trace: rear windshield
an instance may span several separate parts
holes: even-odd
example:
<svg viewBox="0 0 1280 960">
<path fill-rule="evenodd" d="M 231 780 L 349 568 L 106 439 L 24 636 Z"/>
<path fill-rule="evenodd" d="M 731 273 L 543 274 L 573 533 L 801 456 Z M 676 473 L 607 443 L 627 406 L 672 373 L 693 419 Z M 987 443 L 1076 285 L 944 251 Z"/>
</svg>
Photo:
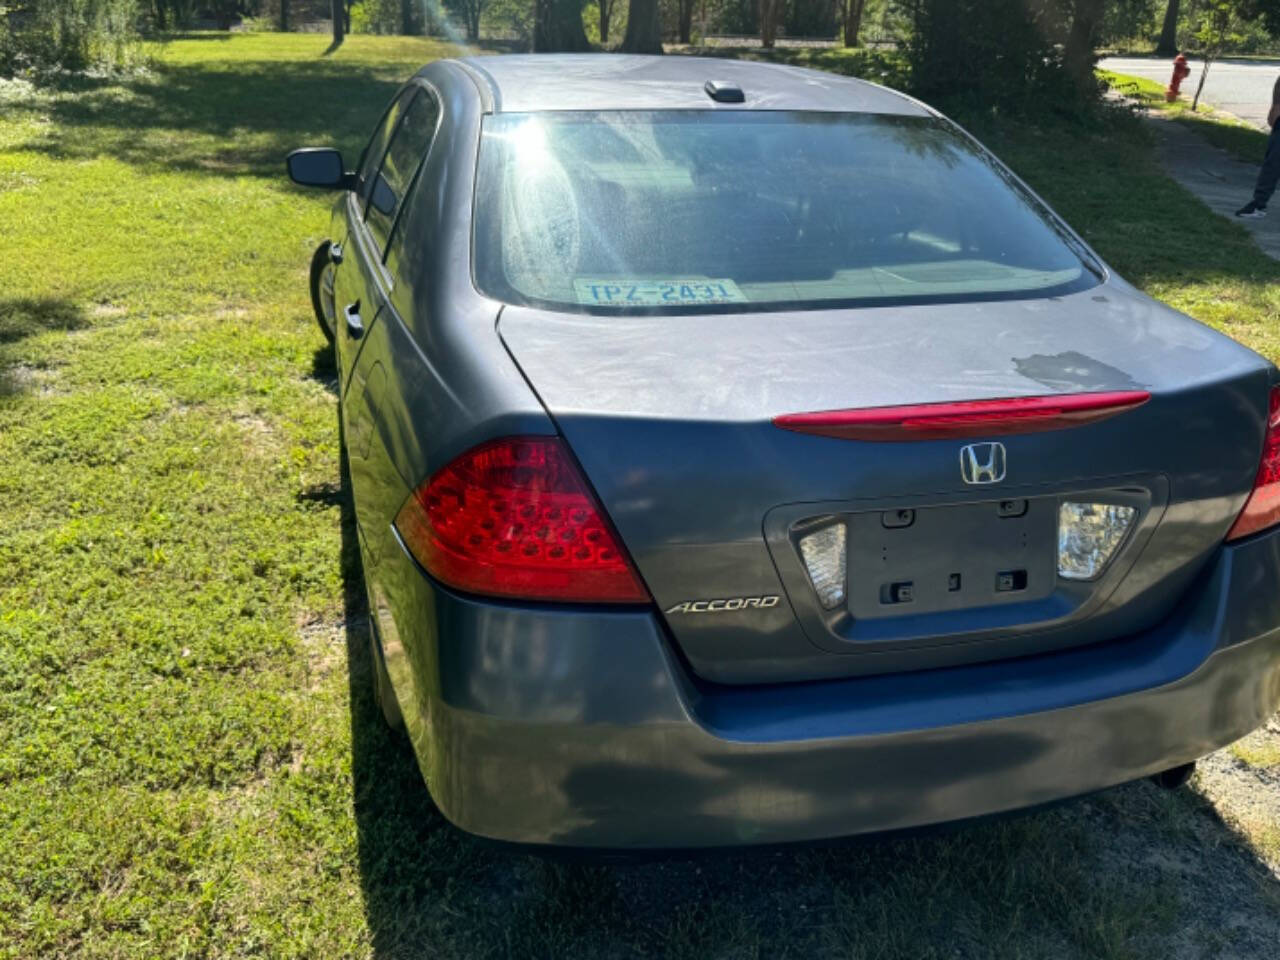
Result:
<svg viewBox="0 0 1280 960">
<path fill-rule="evenodd" d="M 885 115 L 746 111 L 624 111 L 504 114 L 485 117 L 476 192 L 474 280 L 482 291 L 503 301 L 591 313 L 725 311 L 1005 299 L 1064 294 L 1098 282 L 1076 245 L 996 163 L 943 120 Z"/>
</svg>

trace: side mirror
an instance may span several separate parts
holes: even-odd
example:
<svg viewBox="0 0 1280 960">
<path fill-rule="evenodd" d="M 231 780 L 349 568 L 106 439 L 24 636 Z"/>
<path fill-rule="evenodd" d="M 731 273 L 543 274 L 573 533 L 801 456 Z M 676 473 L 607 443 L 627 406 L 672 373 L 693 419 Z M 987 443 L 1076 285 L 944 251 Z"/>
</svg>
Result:
<svg viewBox="0 0 1280 960">
<path fill-rule="evenodd" d="M 345 172 L 341 154 L 338 150 L 330 148 L 309 147 L 292 151 L 285 160 L 289 177 L 296 183 L 305 186 L 333 189 L 349 189 L 354 178 Z"/>
</svg>

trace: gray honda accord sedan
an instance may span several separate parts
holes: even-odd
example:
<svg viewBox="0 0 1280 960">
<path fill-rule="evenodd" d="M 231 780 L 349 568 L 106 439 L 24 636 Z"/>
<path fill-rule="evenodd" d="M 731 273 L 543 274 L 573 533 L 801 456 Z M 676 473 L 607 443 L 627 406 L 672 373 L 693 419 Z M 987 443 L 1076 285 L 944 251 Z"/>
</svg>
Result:
<svg viewBox="0 0 1280 960">
<path fill-rule="evenodd" d="M 1280 375 L 1260 356 L 1133 289 L 993 155 L 929 106 L 872 84 L 799 69 L 715 59 L 590 55 L 493 57 L 431 63 L 404 86 L 383 114 L 353 171 L 333 149 L 301 149 L 288 158 L 295 182 L 339 190 L 328 237 L 312 264 L 312 295 L 340 373 L 341 415 L 371 615 L 376 692 L 387 719 L 406 728 L 431 795 L 449 820 L 478 835 L 526 843 L 618 848 L 705 846 L 799 840 L 915 826 L 1025 807 L 1156 774 L 1174 781 L 1189 763 L 1261 725 L 1280 704 Z"/>
</svg>

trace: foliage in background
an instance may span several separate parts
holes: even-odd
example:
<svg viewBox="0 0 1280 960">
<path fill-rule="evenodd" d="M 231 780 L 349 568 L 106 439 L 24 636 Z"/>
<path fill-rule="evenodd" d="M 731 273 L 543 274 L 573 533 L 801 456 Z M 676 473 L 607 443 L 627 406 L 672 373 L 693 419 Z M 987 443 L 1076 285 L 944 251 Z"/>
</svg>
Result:
<svg viewBox="0 0 1280 960">
<path fill-rule="evenodd" d="M 1152 38 L 1156 30 L 1157 16 L 1162 16 L 1165 8 L 1161 0 L 1110 0 L 1104 17 L 1102 36 L 1104 42 L 1111 43 L 1141 37 Z"/>
<path fill-rule="evenodd" d="M 1188 49 L 1199 54 L 1204 51 L 1204 22 L 1228 10 L 1235 22 L 1220 49 L 1221 54 L 1255 54 L 1280 53 L 1280 0 L 1151 0 L 1107 0 L 1102 42 L 1110 48 L 1138 53 L 1155 52 L 1162 56 L 1172 56 L 1176 49 Z"/>
<path fill-rule="evenodd" d="M 352 6 L 350 12 L 350 28 L 352 33 L 388 35 L 396 33 L 399 22 L 400 0 L 362 0 Z"/>
<path fill-rule="evenodd" d="M 425 39 L 354 36 L 327 57 L 325 35 L 205 35 L 156 47 L 150 72 L 0 104 L 0 218 L 7 236 L 0 289 L 0 728 L 0 959 L 150 960 L 155 957 L 491 960 L 514 957 L 855 957 L 902 960 L 984 957 L 1132 960 L 1181 956 L 1272 957 L 1280 937 L 1280 833 L 1264 812 L 1280 769 L 1274 750 L 1242 754 L 1237 794 L 1201 783 L 1174 795 L 1140 783 L 1039 812 L 919 835 L 624 865 L 548 861 L 472 839 L 448 827 L 429 802 L 413 755 L 386 730 L 370 694 L 369 639 L 354 521 L 340 463 L 335 369 L 316 332 L 306 288 L 310 252 L 327 234 L 332 196 L 290 186 L 279 158 L 297 144 L 332 143 L 353 159 L 396 86 L 425 62 L 457 50 Z M 1241 226 L 1215 215 L 1161 173 L 1137 122 L 1114 110 L 1092 128 L 985 115 L 962 118 L 1132 282 L 1280 359 L 1280 266 L 1264 257 Z M 782 47 L 758 57 L 835 69 L 901 85 L 888 51 Z"/>
<path fill-rule="evenodd" d="M 474 42 L 479 39 L 481 23 L 485 12 L 492 0 L 446 0 L 444 10 L 451 14 L 455 20 L 461 24 L 467 41 Z M 437 6 L 437 13 L 443 17 L 443 13 Z"/>
<path fill-rule="evenodd" d="M 589 41 L 604 48 L 615 47 L 620 44 L 625 34 L 628 18 L 628 3 L 624 0 L 590 0 L 584 8 L 583 13 L 584 26 Z M 602 10 L 608 10 L 608 29 L 606 34 L 602 27 Z M 496 6 L 504 0 L 490 0 L 490 3 Z"/>
<path fill-rule="evenodd" d="M 975 108 L 991 108 L 1022 115 L 1051 111 L 1072 113 L 1095 99 L 1097 92 L 1078 89 L 1067 72 L 1063 44 L 1069 29 L 1066 4 L 1055 0 L 898 0 L 912 27 L 905 43 L 913 91 L 926 100 Z"/>
<path fill-rule="evenodd" d="M 533 8 L 530 0 L 490 0 L 482 20 L 482 31 L 487 35 L 515 40 L 518 46 L 527 50 L 532 41 L 533 31 Z"/>
<path fill-rule="evenodd" d="M 137 0 L 30 0 L 7 9 L 7 25 L 0 37 L 0 75 L 11 75 L 24 71 L 39 71 L 55 68 L 78 70 L 96 66 L 114 67 L 126 65 L 139 59 Z"/>
</svg>

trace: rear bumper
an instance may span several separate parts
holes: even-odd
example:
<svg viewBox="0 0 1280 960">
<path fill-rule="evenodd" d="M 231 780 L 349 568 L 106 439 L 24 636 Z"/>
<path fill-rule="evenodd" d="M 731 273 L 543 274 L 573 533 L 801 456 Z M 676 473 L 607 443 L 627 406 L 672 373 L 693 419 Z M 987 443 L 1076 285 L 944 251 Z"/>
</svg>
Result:
<svg viewBox="0 0 1280 960">
<path fill-rule="evenodd" d="M 671 651 L 651 613 L 561 611 L 479 603 L 424 585 L 430 595 L 413 605 L 435 628 L 432 638 L 406 638 L 394 683 L 431 793 L 445 815 L 464 830 L 506 841 L 618 848 L 689 847 L 802 840 L 925 825 L 1039 804 L 1128 781 L 1204 756 L 1261 725 L 1280 703 L 1280 537 L 1273 532 L 1223 550 L 1175 614 L 1158 629 L 1126 640 L 1017 660 L 915 673 L 764 687 L 710 687 L 696 682 Z"/>
</svg>

